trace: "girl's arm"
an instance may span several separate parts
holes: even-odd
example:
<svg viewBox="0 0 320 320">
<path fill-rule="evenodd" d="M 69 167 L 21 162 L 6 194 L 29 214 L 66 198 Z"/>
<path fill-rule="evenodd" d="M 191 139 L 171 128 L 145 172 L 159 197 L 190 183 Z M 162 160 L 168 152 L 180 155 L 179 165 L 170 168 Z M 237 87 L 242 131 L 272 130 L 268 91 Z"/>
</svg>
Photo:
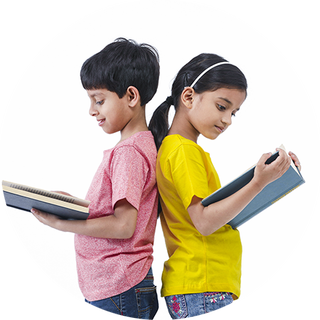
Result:
<svg viewBox="0 0 320 320">
<path fill-rule="evenodd" d="M 38 220 L 42 223 L 60 231 L 69 232 L 77 234 L 100 238 L 125 239 L 131 238 L 136 228 L 137 214 L 137 209 L 132 206 L 125 198 L 116 203 L 115 207 L 115 211 L 113 215 L 103 217 L 94 219 L 82 220 L 62 220 L 54 215 L 43 212 L 33 208 L 31 211 Z"/>
<path fill-rule="evenodd" d="M 193 223 L 197 230 L 204 236 L 210 235 L 230 221 L 244 209 L 258 193 L 262 191 L 265 186 L 282 176 L 288 169 L 292 160 L 283 150 L 279 150 L 279 156 L 275 161 L 270 164 L 265 164 L 266 160 L 270 157 L 271 153 L 263 155 L 256 166 L 253 179 L 244 187 L 229 197 L 205 207 L 201 203 L 201 199 L 195 196 L 194 196 L 190 205 L 188 208 L 188 212 Z"/>
</svg>

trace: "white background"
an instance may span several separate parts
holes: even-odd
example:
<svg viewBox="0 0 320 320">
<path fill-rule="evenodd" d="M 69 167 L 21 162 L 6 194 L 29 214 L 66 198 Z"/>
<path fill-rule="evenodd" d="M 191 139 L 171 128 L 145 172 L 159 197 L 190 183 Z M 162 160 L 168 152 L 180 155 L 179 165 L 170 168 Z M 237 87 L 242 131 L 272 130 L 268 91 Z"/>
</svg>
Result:
<svg viewBox="0 0 320 320">
<path fill-rule="evenodd" d="M 149 120 L 153 111 L 170 93 L 171 84 L 178 70 L 195 55 L 204 52 L 218 53 L 241 68 L 249 81 L 248 97 L 234 121 L 233 126 L 215 141 L 200 139 L 200 145 L 210 153 L 223 185 L 258 161 L 262 153 L 272 151 L 282 143 L 289 149 L 299 154 L 306 184 L 240 228 L 243 245 L 242 294 L 239 300 L 214 314 L 215 319 L 232 319 L 236 316 L 243 316 L 247 319 L 287 319 L 294 317 L 313 318 L 319 313 L 317 303 L 319 283 L 319 167 L 318 163 L 320 135 L 319 124 L 319 32 L 318 1 L 254 1 L 174 0 L 60 1 L 3 1 L 0 10 L 1 48 L 0 52 L 1 150 L 0 178 L 50 190 L 62 190 L 83 198 L 102 157 L 102 151 L 111 147 L 119 140 L 119 134 L 107 136 L 88 115 L 89 101 L 80 83 L 79 74 L 82 63 L 89 57 L 120 36 L 151 44 L 157 48 L 160 54 L 161 72 L 159 88 L 155 98 L 148 104 L 147 115 Z M 40 224 L 31 214 L 6 207 L 1 196 L 0 248 L 1 252 L 0 277 L 0 315 L 2 319 L 21 319 L 30 316 L 34 319 L 115 319 L 119 318 L 86 304 L 78 287 L 73 244 L 73 235 L 61 233 Z M 154 271 L 159 293 L 163 263 L 167 258 L 160 223 L 156 231 Z M 155 319 L 170 319 L 164 301 L 160 296 L 160 309 Z M 201 318 L 208 319 L 214 316 L 209 314 Z"/>
</svg>

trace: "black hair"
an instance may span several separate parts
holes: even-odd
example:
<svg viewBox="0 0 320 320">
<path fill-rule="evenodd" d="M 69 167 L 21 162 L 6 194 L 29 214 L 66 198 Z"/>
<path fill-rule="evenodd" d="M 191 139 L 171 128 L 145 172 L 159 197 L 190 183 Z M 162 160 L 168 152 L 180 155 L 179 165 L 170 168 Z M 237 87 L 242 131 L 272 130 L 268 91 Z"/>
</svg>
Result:
<svg viewBox="0 0 320 320">
<path fill-rule="evenodd" d="M 155 138 L 157 149 L 159 149 L 163 139 L 168 133 L 169 128 L 168 117 L 170 106 L 174 105 L 176 111 L 178 111 L 181 94 L 185 87 L 190 86 L 193 82 L 205 69 L 219 62 L 228 61 L 223 58 L 215 54 L 207 54 L 203 53 L 195 57 L 182 67 L 178 73 L 173 83 L 171 91 L 171 96 L 156 109 L 150 121 L 149 127 Z M 239 68 L 231 64 L 222 64 L 205 73 L 196 83 L 193 87 L 196 93 L 200 94 L 206 91 L 214 91 L 220 88 L 234 88 L 242 90 L 246 92 L 247 88 L 247 82 L 245 77 Z"/>
<path fill-rule="evenodd" d="M 124 38 L 118 38 L 103 49 L 85 61 L 82 66 L 80 74 L 82 84 L 85 90 L 100 89 L 106 89 L 116 93 L 121 98 L 125 95 L 126 91 L 129 86 L 133 86 L 137 88 L 139 92 L 141 100 L 141 107 L 149 102 L 157 91 L 159 76 L 159 56 L 157 50 L 149 44 L 138 44 L 133 40 L 128 40 Z"/>
</svg>

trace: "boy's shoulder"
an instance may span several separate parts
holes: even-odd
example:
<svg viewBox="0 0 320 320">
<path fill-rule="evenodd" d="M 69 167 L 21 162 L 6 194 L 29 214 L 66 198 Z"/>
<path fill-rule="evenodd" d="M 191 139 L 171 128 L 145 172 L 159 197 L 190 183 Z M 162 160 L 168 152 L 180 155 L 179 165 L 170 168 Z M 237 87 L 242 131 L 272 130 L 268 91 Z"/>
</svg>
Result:
<svg viewBox="0 0 320 320">
<path fill-rule="evenodd" d="M 149 131 L 142 131 L 136 133 L 130 137 L 122 141 L 113 148 L 112 151 L 113 153 L 125 149 L 131 149 L 135 150 L 144 155 L 146 155 L 149 157 L 156 157 L 157 155 L 157 150 L 155 144 L 154 138 L 151 132 Z"/>
</svg>

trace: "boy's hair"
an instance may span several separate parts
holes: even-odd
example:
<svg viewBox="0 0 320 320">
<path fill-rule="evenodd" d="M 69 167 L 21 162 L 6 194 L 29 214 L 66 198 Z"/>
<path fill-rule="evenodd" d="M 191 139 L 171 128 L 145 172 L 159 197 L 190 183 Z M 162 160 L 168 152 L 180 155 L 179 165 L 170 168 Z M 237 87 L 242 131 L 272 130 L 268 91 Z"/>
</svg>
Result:
<svg viewBox="0 0 320 320">
<path fill-rule="evenodd" d="M 103 49 L 85 61 L 81 69 L 80 75 L 82 84 L 85 90 L 100 89 L 105 89 L 117 93 L 120 99 L 125 95 L 126 91 L 129 86 L 133 86 L 137 88 L 139 92 L 141 100 L 141 106 L 146 105 L 153 97 L 157 90 L 159 78 L 159 56 L 155 48 L 147 44 L 138 44 L 133 40 L 128 40 L 124 38 L 118 38 Z"/>
<path fill-rule="evenodd" d="M 226 62 L 227 60 L 215 54 L 204 54 L 204 53 L 195 57 L 180 69 L 172 85 L 171 96 L 156 109 L 149 123 L 149 129 L 154 135 L 157 148 L 159 148 L 164 138 L 168 133 L 169 127 L 168 117 L 170 106 L 174 105 L 176 111 L 179 108 L 180 96 L 185 87 L 189 87 L 202 72 L 211 66 L 221 62 Z M 239 68 L 231 64 L 224 64 L 216 67 L 205 73 L 196 83 L 193 87 L 194 91 L 199 94 L 208 91 L 214 91 L 220 88 L 235 88 L 246 92 L 247 88 L 247 82 L 245 77 Z"/>
</svg>

